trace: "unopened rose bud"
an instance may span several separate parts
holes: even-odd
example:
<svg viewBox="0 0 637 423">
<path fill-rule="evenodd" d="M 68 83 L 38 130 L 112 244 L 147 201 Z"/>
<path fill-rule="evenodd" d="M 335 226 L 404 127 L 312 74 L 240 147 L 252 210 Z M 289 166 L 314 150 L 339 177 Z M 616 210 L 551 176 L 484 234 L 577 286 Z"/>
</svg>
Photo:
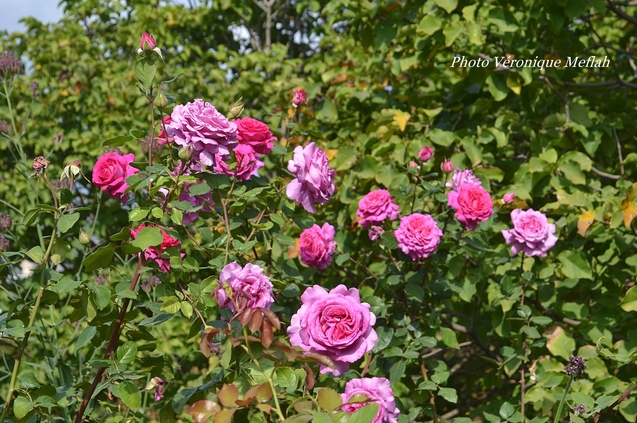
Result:
<svg viewBox="0 0 637 423">
<path fill-rule="evenodd" d="M 165 108 L 169 105 L 169 101 L 168 99 L 163 92 L 164 91 L 159 91 L 159 93 L 156 97 L 154 101 L 154 105 L 161 109 Z"/>
<path fill-rule="evenodd" d="M 163 61 L 163 57 L 160 49 L 156 46 L 156 42 L 153 36 L 143 31 L 142 37 L 140 42 L 140 46 L 138 50 L 138 55 L 144 52 L 148 52 L 153 51 L 159 55 Z"/>
<path fill-rule="evenodd" d="M 94 279 L 96 285 L 100 285 L 100 286 L 105 284 L 107 280 L 106 279 L 103 275 L 96 275 Z"/>
<path fill-rule="evenodd" d="M 12 220 L 10 216 L 6 215 L 0 214 L 0 231 L 4 232 L 10 229 L 12 225 Z"/>
<path fill-rule="evenodd" d="M 82 229 L 80 229 L 79 238 L 80 243 L 83 245 L 88 245 L 90 242 L 90 238 L 88 234 Z"/>
<path fill-rule="evenodd" d="M 450 173 L 453 172 L 454 168 L 454 166 L 452 162 L 450 161 L 445 161 L 442 165 L 442 171 L 446 173 Z"/>
<path fill-rule="evenodd" d="M 302 89 L 297 89 L 294 94 L 293 101 L 293 105 L 295 108 L 306 102 L 307 97 L 307 93 Z"/>
<path fill-rule="evenodd" d="M 245 104 L 239 100 L 231 107 L 227 117 L 230 119 L 234 119 L 239 117 L 243 111 L 244 109 Z"/>
<path fill-rule="evenodd" d="M 178 153 L 178 156 L 181 160 L 186 161 L 190 160 L 192 153 L 189 147 L 187 146 L 181 147 Z"/>
<path fill-rule="evenodd" d="M 429 146 L 425 146 L 418 154 L 418 155 L 423 162 L 427 162 L 428 161 L 433 157 L 434 153 L 433 149 Z"/>
<path fill-rule="evenodd" d="M 505 204 L 511 203 L 514 201 L 515 197 L 514 193 L 508 193 L 506 194 L 505 194 L 502 201 L 504 205 Z"/>
</svg>

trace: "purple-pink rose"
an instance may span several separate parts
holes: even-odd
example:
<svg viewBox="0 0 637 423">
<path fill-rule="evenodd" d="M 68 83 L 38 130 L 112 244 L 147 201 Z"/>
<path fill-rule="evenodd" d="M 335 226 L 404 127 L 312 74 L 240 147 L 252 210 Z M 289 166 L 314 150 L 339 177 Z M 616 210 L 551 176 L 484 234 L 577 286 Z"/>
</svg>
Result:
<svg viewBox="0 0 637 423">
<path fill-rule="evenodd" d="M 555 236 L 556 228 L 554 224 L 548 223 L 546 216 L 542 213 L 531 209 L 524 211 L 520 209 L 516 209 L 511 212 L 511 217 L 514 227 L 512 230 L 503 230 L 502 233 L 507 244 L 512 244 L 511 251 L 515 255 L 521 251 L 527 256 L 536 256 L 545 257 L 548 250 L 554 246 L 558 238 Z"/>
<path fill-rule="evenodd" d="M 472 170 L 468 169 L 465 170 L 461 169 L 456 169 L 450 181 L 447 182 L 446 186 L 452 190 L 457 191 L 460 186 L 464 184 L 468 184 L 482 187 L 481 181 L 473 174 Z"/>
<path fill-rule="evenodd" d="M 376 331 L 372 327 L 376 321 L 376 317 L 370 310 L 370 305 L 366 303 L 361 303 L 358 289 L 352 288 L 348 290 L 346 286 L 342 284 L 328 292 L 323 287 L 316 285 L 305 290 L 301 297 L 302 307 L 292 316 L 291 323 L 287 330 L 291 345 L 301 347 L 304 351 L 326 355 L 332 359 L 335 365 L 335 369 L 320 364 L 321 373 L 331 372 L 337 377 L 348 370 L 350 364 L 358 360 L 375 346 L 378 338 Z"/>
<path fill-rule="evenodd" d="M 394 395 L 389 380 L 385 378 L 372 377 L 374 378 L 367 378 L 353 379 L 347 382 L 345 386 L 345 391 L 341 396 L 344 404 L 341 408 L 342 410 L 350 413 L 354 413 L 359 409 L 368 404 L 372 403 L 379 404 L 378 411 L 371 423 L 396 423 L 400 410 L 396 407 Z M 365 402 L 359 402 L 347 403 L 353 396 L 359 394 L 367 396 L 369 400 Z"/>
<path fill-rule="evenodd" d="M 274 144 L 277 138 L 273 136 L 268 126 L 264 123 L 249 117 L 241 119 L 237 119 L 233 121 L 237 126 L 238 134 L 237 139 L 239 143 L 235 149 L 235 151 L 239 151 L 244 154 L 255 153 L 268 155 Z"/>
<path fill-rule="evenodd" d="M 234 150 L 236 162 L 232 168 L 229 163 L 231 159 L 229 154 L 226 156 L 216 155 L 216 163 L 214 167 L 214 172 L 225 174 L 229 176 L 235 176 L 241 180 L 248 180 L 253 176 L 257 174 L 259 169 L 264 166 L 264 163 L 258 159 L 260 155 L 252 151 L 243 154 L 238 148 Z"/>
<path fill-rule="evenodd" d="M 327 155 L 312 142 L 305 147 L 299 146 L 295 148 L 293 160 L 289 160 L 288 169 L 296 178 L 290 182 L 286 188 L 287 195 L 290 199 L 303 206 L 305 210 L 312 214 L 316 212 L 315 204 L 325 204 L 332 196 L 335 190 L 334 179 L 336 171 L 330 168 Z"/>
<path fill-rule="evenodd" d="M 429 146 L 425 146 L 422 150 L 419 151 L 418 155 L 423 162 L 427 162 L 428 161 L 433 157 L 434 153 L 433 149 Z"/>
<path fill-rule="evenodd" d="M 257 265 L 247 263 L 243 268 L 234 261 L 224 267 L 221 272 L 218 285 L 213 292 L 213 294 L 219 306 L 223 308 L 228 308 L 234 312 L 238 312 L 246 308 L 253 308 L 257 307 L 269 309 L 274 300 L 272 296 L 273 286 L 268 276 L 264 275 L 263 269 Z M 231 296 L 226 292 L 226 288 L 230 288 Z"/>
<path fill-rule="evenodd" d="M 414 260 L 427 258 L 431 253 L 435 252 L 443 234 L 442 230 L 439 229 L 434 219 L 429 215 L 416 213 L 401 218 L 400 226 L 394 233 L 398 243 L 398 247 L 406 254 Z"/>
<path fill-rule="evenodd" d="M 360 200 L 356 215 L 362 219 L 358 222 L 364 229 L 372 225 L 379 225 L 386 219 L 395 220 L 399 215 L 399 206 L 393 202 L 393 199 L 388 191 L 383 189 L 378 189 L 367 194 Z"/>
<path fill-rule="evenodd" d="M 322 270 L 327 268 L 332 263 L 332 255 L 336 248 L 336 243 L 334 242 L 335 230 L 333 226 L 328 223 L 324 223 L 322 228 L 315 224 L 301 233 L 299 244 L 299 251 L 301 262 L 311 267 L 315 267 Z"/>
<path fill-rule="evenodd" d="M 381 237 L 384 233 L 384 229 L 382 227 L 378 226 L 373 226 L 369 229 L 368 234 L 368 236 L 370 240 L 374 241 Z"/>
<path fill-rule="evenodd" d="M 214 165 L 214 154 L 228 155 L 230 150 L 237 146 L 237 126 L 234 122 L 230 122 L 211 104 L 197 98 L 194 102 L 175 106 L 172 113 L 170 122 L 167 126 L 168 136 L 174 138 L 174 142 L 180 146 L 188 146 L 193 152 L 193 159 L 205 165 L 210 166 Z"/>
<path fill-rule="evenodd" d="M 127 178 L 139 172 L 139 170 L 129 165 L 134 161 L 134 154 L 130 153 L 123 156 L 116 152 L 112 152 L 102 155 L 96 162 L 93 170 L 92 181 L 96 186 L 121 202 L 126 202 L 127 196 L 124 194 L 129 186 L 126 182 Z"/>
<path fill-rule="evenodd" d="M 196 211 L 186 212 L 183 214 L 182 223 L 185 225 L 192 223 L 198 218 L 200 211 L 207 212 L 211 212 L 211 206 L 215 204 L 212 198 L 212 192 L 210 191 L 204 194 L 196 195 L 191 195 L 189 191 L 189 187 L 194 186 L 201 186 L 206 184 L 204 182 L 196 184 L 185 183 L 183 190 L 179 198 L 179 201 L 189 201 L 193 207 L 200 207 L 200 209 Z"/>
<path fill-rule="evenodd" d="M 454 208 L 457 219 L 464 224 L 467 229 L 475 229 L 478 223 L 488 220 L 493 212 L 493 206 L 491 196 L 480 186 L 473 185 L 468 182 L 458 187 L 457 191 L 453 190 L 448 193 L 448 205 Z"/>
</svg>

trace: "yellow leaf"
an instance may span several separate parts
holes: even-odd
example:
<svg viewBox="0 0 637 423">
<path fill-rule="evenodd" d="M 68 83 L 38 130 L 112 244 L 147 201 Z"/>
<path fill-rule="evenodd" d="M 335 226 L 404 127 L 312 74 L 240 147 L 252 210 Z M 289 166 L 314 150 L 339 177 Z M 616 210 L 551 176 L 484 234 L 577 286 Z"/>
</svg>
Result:
<svg viewBox="0 0 637 423">
<path fill-rule="evenodd" d="M 511 89 L 516 95 L 520 95 L 521 89 L 521 85 L 516 75 L 512 74 L 510 74 L 507 79 L 506 83 L 507 87 Z"/>
<path fill-rule="evenodd" d="M 397 110 L 393 118 L 397 123 L 401 131 L 404 131 L 408 120 L 410 119 L 410 115 L 409 113 L 398 110 Z"/>
<path fill-rule="evenodd" d="M 329 162 L 330 161 L 334 158 L 338 151 L 338 149 L 328 149 L 326 152 Z"/>
<path fill-rule="evenodd" d="M 577 226 L 579 234 L 584 237 L 586 233 L 589 228 L 594 222 L 594 211 L 587 211 L 580 216 L 578 220 Z"/>
<path fill-rule="evenodd" d="M 625 226 L 628 228 L 630 227 L 634 218 L 637 217 L 637 208 L 633 202 L 631 202 L 627 204 L 625 208 L 623 208 L 624 222 Z"/>
<path fill-rule="evenodd" d="M 297 257 L 299 253 L 299 238 L 298 238 L 296 239 L 295 240 L 295 244 L 288 247 L 288 258 L 293 259 Z"/>
</svg>

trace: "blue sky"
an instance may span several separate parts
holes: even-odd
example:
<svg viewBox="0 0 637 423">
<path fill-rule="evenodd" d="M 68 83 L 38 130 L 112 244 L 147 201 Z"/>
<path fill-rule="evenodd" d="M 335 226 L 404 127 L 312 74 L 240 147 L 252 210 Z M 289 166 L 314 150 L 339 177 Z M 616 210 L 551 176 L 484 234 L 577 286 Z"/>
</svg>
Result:
<svg viewBox="0 0 637 423">
<path fill-rule="evenodd" d="M 41 21 L 46 23 L 58 21 L 62 15 L 62 11 L 58 7 L 58 0 L 0 0 L 3 7 L 2 13 L 0 13 L 0 30 L 6 30 L 10 32 L 25 30 L 24 26 L 17 22 L 22 18 L 28 16 L 32 16 Z"/>
</svg>

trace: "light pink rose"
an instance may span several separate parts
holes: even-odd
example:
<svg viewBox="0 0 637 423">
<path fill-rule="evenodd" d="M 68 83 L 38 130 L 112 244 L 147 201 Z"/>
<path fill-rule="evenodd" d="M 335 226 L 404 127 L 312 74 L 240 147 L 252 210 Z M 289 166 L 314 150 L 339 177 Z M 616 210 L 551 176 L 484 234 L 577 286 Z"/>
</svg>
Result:
<svg viewBox="0 0 637 423">
<path fill-rule="evenodd" d="M 480 186 L 465 183 L 459 187 L 457 191 L 450 191 L 448 194 L 448 205 L 454 208 L 457 219 L 464 224 L 467 229 L 475 229 L 478 223 L 488 220 L 493 212 L 493 206 L 491 196 Z"/>
<path fill-rule="evenodd" d="M 505 204 L 511 203 L 515 200 L 515 196 L 514 193 L 506 193 L 504 196 L 502 201 L 504 205 Z"/>
<path fill-rule="evenodd" d="M 396 423 L 400 410 L 396 407 L 394 395 L 389 380 L 385 378 L 380 378 L 375 377 L 369 378 L 352 379 L 346 383 L 345 391 L 341 396 L 344 404 L 341 409 L 350 413 L 354 413 L 359 409 L 368 404 L 373 403 L 379 404 L 378 412 L 371 423 Z M 357 402 L 348 404 L 349 399 L 358 393 L 367 396 L 370 400 L 363 403 Z"/>
<path fill-rule="evenodd" d="M 437 249 L 443 233 L 438 227 L 434 219 L 429 215 L 417 213 L 401 218 L 400 226 L 394 233 L 400 249 L 414 260 L 422 259 L 426 258 Z"/>
<path fill-rule="evenodd" d="M 211 104 L 200 99 L 196 99 L 193 103 L 175 106 L 171 115 L 171 121 L 167 127 L 168 136 L 174 138 L 174 142 L 180 146 L 188 146 L 193 152 L 193 159 L 207 166 L 213 166 L 215 154 L 226 155 L 237 145 L 237 126 L 234 122 L 230 122 Z"/>
<path fill-rule="evenodd" d="M 145 260 L 153 260 L 158 264 L 160 271 L 166 273 L 170 271 L 170 259 L 166 257 L 160 257 L 165 250 L 171 247 L 176 247 L 180 245 L 181 241 L 174 238 L 167 234 L 165 230 L 161 227 L 150 224 L 143 224 L 135 229 L 131 229 L 131 238 L 136 239 L 140 231 L 145 228 L 152 227 L 159 227 L 161 230 L 163 236 L 163 240 L 160 246 L 152 246 L 147 248 L 143 253 Z"/>
<path fill-rule="evenodd" d="M 241 180 L 248 180 L 253 176 L 257 174 L 259 169 L 264 166 L 264 163 L 258 159 L 260 155 L 251 151 L 245 154 L 240 152 L 238 148 L 234 150 L 235 154 L 236 163 L 232 168 L 228 165 L 231 159 L 230 155 L 226 156 L 216 155 L 215 158 L 216 162 L 214 168 L 214 172 L 225 174 L 229 176 L 235 176 Z"/>
<path fill-rule="evenodd" d="M 233 121 L 237 125 L 238 133 L 237 139 L 239 143 L 235 148 L 235 152 L 239 151 L 244 154 L 254 153 L 268 155 L 274 144 L 277 138 L 273 136 L 268 126 L 264 123 L 249 117 L 241 119 L 237 119 Z"/>
<path fill-rule="evenodd" d="M 472 170 L 468 169 L 459 169 L 458 167 L 455 171 L 451 179 L 447 182 L 446 187 L 450 188 L 456 192 L 460 186 L 464 184 L 468 184 L 482 187 L 482 182 L 474 175 Z"/>
<path fill-rule="evenodd" d="M 548 223 L 546 216 L 542 213 L 531 209 L 524 211 L 520 209 L 516 209 L 511 212 L 511 218 L 515 229 L 501 231 L 507 244 L 512 244 L 511 250 L 514 255 L 518 254 L 521 250 L 526 256 L 536 256 L 545 257 L 548 250 L 554 246 L 558 238 L 555 236 L 556 228 L 554 224 Z"/>
<path fill-rule="evenodd" d="M 395 220 L 399 214 L 399 206 L 394 203 L 393 199 L 388 191 L 383 189 L 378 189 L 367 194 L 360 200 L 356 215 L 362 219 L 358 222 L 364 229 L 372 225 L 380 225 L 386 219 Z"/>
<path fill-rule="evenodd" d="M 312 142 L 305 147 L 297 146 L 294 151 L 294 158 L 288 162 L 288 169 L 296 178 L 287 185 L 286 190 L 287 196 L 298 204 L 302 204 L 305 210 L 312 214 L 316 212 L 315 204 L 325 204 L 332 196 L 335 190 L 334 179 L 335 175 L 335 171 L 329 167 L 329 161 L 326 154 L 321 150 Z"/>
<path fill-rule="evenodd" d="M 322 270 L 327 268 L 332 263 L 332 255 L 336 248 L 336 243 L 334 242 L 335 230 L 333 226 L 325 222 L 321 228 L 316 224 L 301 233 L 299 244 L 299 251 L 301 262 L 311 267 L 315 267 Z"/>
<path fill-rule="evenodd" d="M 102 155 L 96 162 L 93 170 L 92 179 L 93 183 L 99 188 L 118 200 L 123 203 L 126 202 L 127 196 L 124 194 L 129 186 L 126 182 L 127 178 L 139 172 L 139 170 L 129 165 L 134 161 L 134 154 L 130 153 L 123 156 L 116 152 L 112 152 Z"/>
<path fill-rule="evenodd" d="M 423 162 L 427 162 L 428 161 L 433 157 L 434 153 L 433 149 L 429 146 L 425 146 L 418 154 L 418 155 Z"/>
<path fill-rule="evenodd" d="M 362 358 L 364 354 L 373 349 L 378 339 L 377 333 L 372 327 L 376 321 L 376 317 L 370 310 L 370 305 L 366 303 L 361 303 L 359 292 L 355 287 L 348 290 L 346 286 L 342 284 L 328 292 L 323 287 L 316 285 L 305 290 L 301 297 L 302 306 L 292 317 L 290 325 L 287 330 L 291 345 L 300 347 L 307 352 L 312 352 L 329 356 L 334 362 L 336 370 L 320 364 L 321 373 L 331 372 L 337 377 L 348 370 L 350 364 Z"/>
<path fill-rule="evenodd" d="M 246 308 L 255 308 L 257 307 L 269 309 L 275 300 L 272 296 L 273 286 L 268 276 L 265 275 L 263 269 L 259 266 L 248 262 L 243 268 L 235 261 L 225 266 L 222 270 L 219 279 L 219 283 L 213 292 L 213 295 L 217 301 L 219 307 L 228 308 L 234 312 L 239 312 Z M 232 294 L 231 299 L 225 290 L 228 286 Z"/>
<path fill-rule="evenodd" d="M 442 165 L 442 171 L 446 173 L 450 173 L 453 172 L 454 166 L 452 162 L 450 161 L 445 161 Z"/>
</svg>

